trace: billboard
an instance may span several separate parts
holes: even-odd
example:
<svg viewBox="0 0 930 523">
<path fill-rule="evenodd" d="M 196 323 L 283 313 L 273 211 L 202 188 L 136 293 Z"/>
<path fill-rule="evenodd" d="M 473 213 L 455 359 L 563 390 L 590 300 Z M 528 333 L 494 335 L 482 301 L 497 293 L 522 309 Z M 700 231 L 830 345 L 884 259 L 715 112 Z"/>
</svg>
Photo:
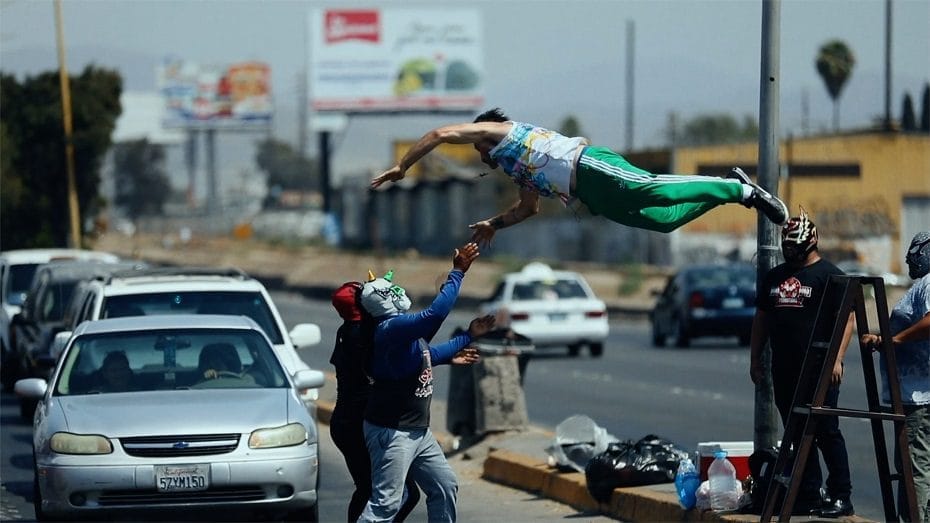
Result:
<svg viewBox="0 0 930 523">
<path fill-rule="evenodd" d="M 309 84 L 312 110 L 321 111 L 360 112 L 406 111 L 473 111 L 483 105 L 483 36 L 479 11 L 470 9 L 350 8 L 333 8 L 312 9 L 309 21 Z"/>
<path fill-rule="evenodd" d="M 265 129 L 270 126 L 273 114 L 270 81 L 270 67 L 265 63 L 253 61 L 236 63 L 224 66 L 202 65 L 188 61 L 168 59 L 156 70 L 157 85 L 166 106 L 162 123 L 165 128 L 228 128 L 233 129 L 250 128 Z"/>
</svg>

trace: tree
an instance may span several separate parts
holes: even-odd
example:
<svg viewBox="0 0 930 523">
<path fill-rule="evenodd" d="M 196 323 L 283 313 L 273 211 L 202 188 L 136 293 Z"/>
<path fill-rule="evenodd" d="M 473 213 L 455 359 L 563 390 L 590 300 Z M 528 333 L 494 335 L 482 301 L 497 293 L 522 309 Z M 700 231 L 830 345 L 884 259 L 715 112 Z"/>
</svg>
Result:
<svg viewBox="0 0 930 523">
<path fill-rule="evenodd" d="M 171 189 L 169 179 L 163 168 L 165 154 L 163 146 L 149 143 L 147 138 L 115 144 L 114 151 L 115 204 L 125 208 L 127 215 L 134 220 L 143 215 L 160 215 L 164 204 L 170 196 Z"/>
<path fill-rule="evenodd" d="M 839 97 L 847 81 L 851 75 L 855 62 L 855 57 L 846 43 L 840 40 L 831 40 L 824 44 L 819 50 L 816 60 L 816 68 L 823 80 L 830 96 L 833 101 L 833 120 L 834 132 L 839 129 Z"/>
<path fill-rule="evenodd" d="M 256 163 L 260 169 L 268 175 L 267 186 L 288 190 L 320 190 L 320 177 L 317 166 L 312 159 L 301 156 L 291 145 L 273 138 L 268 138 L 260 143 L 256 155 Z"/>
<path fill-rule="evenodd" d="M 926 83 L 923 91 L 920 123 L 920 130 L 924 133 L 930 133 L 930 83 Z"/>
<path fill-rule="evenodd" d="M 3 241 L 3 249 L 67 245 L 70 234 L 70 225 L 60 85 L 58 71 L 50 71 L 19 81 L 12 75 L 0 73 L 0 111 L 3 121 L 0 149 L 3 191 L 0 213 L 0 235 Z M 119 98 L 122 91 L 122 79 L 116 71 L 88 65 L 79 75 L 70 77 L 71 88 L 75 174 L 79 208 L 82 216 L 94 216 L 104 203 L 98 192 L 100 180 L 99 171 L 103 157 L 111 144 L 111 136 L 121 109 Z"/>
<path fill-rule="evenodd" d="M 758 125 L 754 117 L 750 115 L 745 115 L 741 124 L 733 116 L 725 114 L 706 114 L 697 116 L 685 122 L 682 128 L 667 129 L 668 138 L 678 145 L 711 145 L 741 142 L 757 139 L 759 130 Z"/>
<path fill-rule="evenodd" d="M 584 136 L 581 129 L 580 124 L 577 119 L 573 115 L 569 115 L 563 120 L 558 129 L 559 133 L 565 136 L 571 137 Z"/>
<path fill-rule="evenodd" d="M 913 101 L 909 93 L 905 93 L 902 104 L 901 127 L 904 132 L 913 132 L 917 130 L 917 125 Z"/>
</svg>

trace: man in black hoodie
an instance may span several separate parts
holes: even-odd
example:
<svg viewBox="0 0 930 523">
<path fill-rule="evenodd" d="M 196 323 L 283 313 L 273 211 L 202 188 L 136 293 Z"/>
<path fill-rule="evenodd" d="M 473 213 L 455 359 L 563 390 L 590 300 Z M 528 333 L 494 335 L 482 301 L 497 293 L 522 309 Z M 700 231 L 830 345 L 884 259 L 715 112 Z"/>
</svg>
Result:
<svg viewBox="0 0 930 523">
<path fill-rule="evenodd" d="M 344 321 L 337 331 L 335 346 L 329 362 L 335 367 L 337 382 L 337 399 L 330 421 L 330 434 L 335 444 L 343 455 L 348 469 L 355 485 L 347 510 L 347 521 L 356 522 L 371 494 L 371 463 L 363 432 L 364 414 L 371 390 L 372 381 L 369 375 L 370 359 L 375 325 L 372 319 L 361 306 L 359 300 L 362 282 L 346 282 L 332 294 L 332 304 Z M 405 486 L 404 499 L 394 521 L 403 522 L 419 501 L 420 493 L 412 479 L 408 477 Z"/>
</svg>

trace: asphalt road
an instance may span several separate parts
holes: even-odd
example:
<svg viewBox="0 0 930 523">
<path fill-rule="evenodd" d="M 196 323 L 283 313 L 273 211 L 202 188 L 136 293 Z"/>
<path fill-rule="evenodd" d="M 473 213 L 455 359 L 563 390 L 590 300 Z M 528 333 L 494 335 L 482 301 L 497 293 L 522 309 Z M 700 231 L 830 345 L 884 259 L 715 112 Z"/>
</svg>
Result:
<svg viewBox="0 0 930 523">
<path fill-rule="evenodd" d="M 648 323 L 642 321 L 613 321 L 603 357 L 594 359 L 584 353 L 575 359 L 558 350 L 539 353 L 528 365 L 524 386 L 530 419 L 536 425 L 552 428 L 572 414 L 586 414 L 619 439 L 637 439 L 650 433 L 665 437 L 686 449 L 695 449 L 699 441 L 753 441 L 754 390 L 748 377 L 748 350 L 725 338 L 698 341 L 689 349 L 651 348 Z M 0 492 L 0 521 L 28 521 L 33 518 L 31 503 L 32 464 L 30 452 L 30 426 L 19 421 L 15 398 L 6 394 L 0 396 L 0 439 L 2 488 Z M 486 483 L 473 472 L 459 474 L 463 484 L 459 517 L 469 521 L 583 518 L 587 521 L 603 519 L 579 514 L 566 506 Z M 858 419 L 840 419 L 847 440 L 853 484 L 853 502 L 859 515 L 873 520 L 883 520 L 873 444 L 868 423 Z M 301 355 L 314 369 L 333 370 L 328 360 L 339 319 L 329 303 L 308 301 L 294 294 L 277 293 L 273 296 L 288 326 L 307 321 L 319 324 L 324 335 L 322 345 L 301 351 Z M 342 521 L 351 484 L 325 425 L 321 425 L 322 478 L 321 483 L 321 518 L 325 521 Z M 866 404 L 858 345 L 853 345 L 847 356 L 847 372 L 839 406 L 863 410 Z M 436 339 L 447 337 L 456 326 L 465 326 L 474 315 L 466 311 L 454 312 Z M 436 368 L 436 401 L 447 398 L 448 367 Z M 412 520 L 426 520 L 422 504 Z M 891 425 L 886 424 L 886 439 Z"/>
<path fill-rule="evenodd" d="M 481 463 L 459 455 L 450 460 L 459 482 L 458 516 L 461 521 L 510 521 L 514 522 L 549 521 L 581 518 L 587 522 L 603 523 L 614 520 L 600 515 L 580 513 L 569 506 L 480 479 Z M 18 399 L 11 393 L 0 393 L 0 521 L 34 521 L 32 501 L 33 463 L 31 452 L 31 424 L 19 419 Z M 325 522 L 344 522 L 349 497 L 354 487 L 347 472 L 341 455 L 331 441 L 327 424 L 320 424 L 320 521 Z M 313 321 L 324 322 L 323 314 L 331 311 L 327 304 L 312 303 L 282 295 L 274 298 L 287 308 L 286 323 L 293 326 L 301 318 L 313 315 Z M 328 341 L 322 345 L 302 355 L 322 370 L 332 370 L 326 362 L 331 345 Z M 427 521 L 427 516 L 424 499 L 411 514 L 409 521 Z M 335 332 L 335 322 L 323 325 L 325 339 L 331 340 Z"/>
<path fill-rule="evenodd" d="M 638 439 L 648 434 L 660 435 L 689 450 L 696 450 L 698 443 L 706 441 L 754 441 L 755 391 L 749 377 L 749 349 L 738 346 L 735 338 L 698 339 L 687 349 L 652 347 L 648 321 L 612 321 L 610 334 L 602 358 L 592 358 L 584 351 L 576 359 L 557 349 L 540 352 L 529 363 L 523 384 L 531 423 L 552 429 L 572 414 L 586 414 L 618 439 Z M 853 486 L 852 500 L 858 515 L 878 521 L 884 518 L 870 423 L 861 419 L 841 418 L 840 425 L 847 442 Z M 314 369 L 333 370 L 328 361 L 339 318 L 329 303 L 306 301 L 293 294 L 276 294 L 274 298 L 288 325 L 309 321 L 321 325 L 324 342 L 319 346 L 303 351 L 301 355 Z M 868 410 L 858 344 L 854 343 L 847 352 L 846 373 L 840 396 L 840 407 Z M 476 313 L 459 310 L 450 315 L 436 339 L 446 339 L 456 326 L 466 326 Z M 436 399 L 448 397 L 448 366 L 436 368 Z M 885 423 L 886 447 L 891 450 L 891 423 Z"/>
</svg>

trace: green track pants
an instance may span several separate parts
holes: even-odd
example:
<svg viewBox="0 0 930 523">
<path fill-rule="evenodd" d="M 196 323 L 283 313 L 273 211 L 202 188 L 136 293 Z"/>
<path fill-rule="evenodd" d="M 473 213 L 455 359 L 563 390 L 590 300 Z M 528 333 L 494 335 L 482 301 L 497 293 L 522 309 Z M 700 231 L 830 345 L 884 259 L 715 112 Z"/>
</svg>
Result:
<svg viewBox="0 0 930 523">
<path fill-rule="evenodd" d="M 738 180 L 699 175 L 652 174 L 629 163 L 625 158 L 609 149 L 601 147 L 586 147 L 583 152 L 576 167 L 576 182 L 575 194 L 594 215 L 601 215 L 619 224 L 661 232 L 670 232 L 691 221 L 713 208 L 724 203 L 740 203 L 743 198 L 743 186 Z"/>
</svg>

